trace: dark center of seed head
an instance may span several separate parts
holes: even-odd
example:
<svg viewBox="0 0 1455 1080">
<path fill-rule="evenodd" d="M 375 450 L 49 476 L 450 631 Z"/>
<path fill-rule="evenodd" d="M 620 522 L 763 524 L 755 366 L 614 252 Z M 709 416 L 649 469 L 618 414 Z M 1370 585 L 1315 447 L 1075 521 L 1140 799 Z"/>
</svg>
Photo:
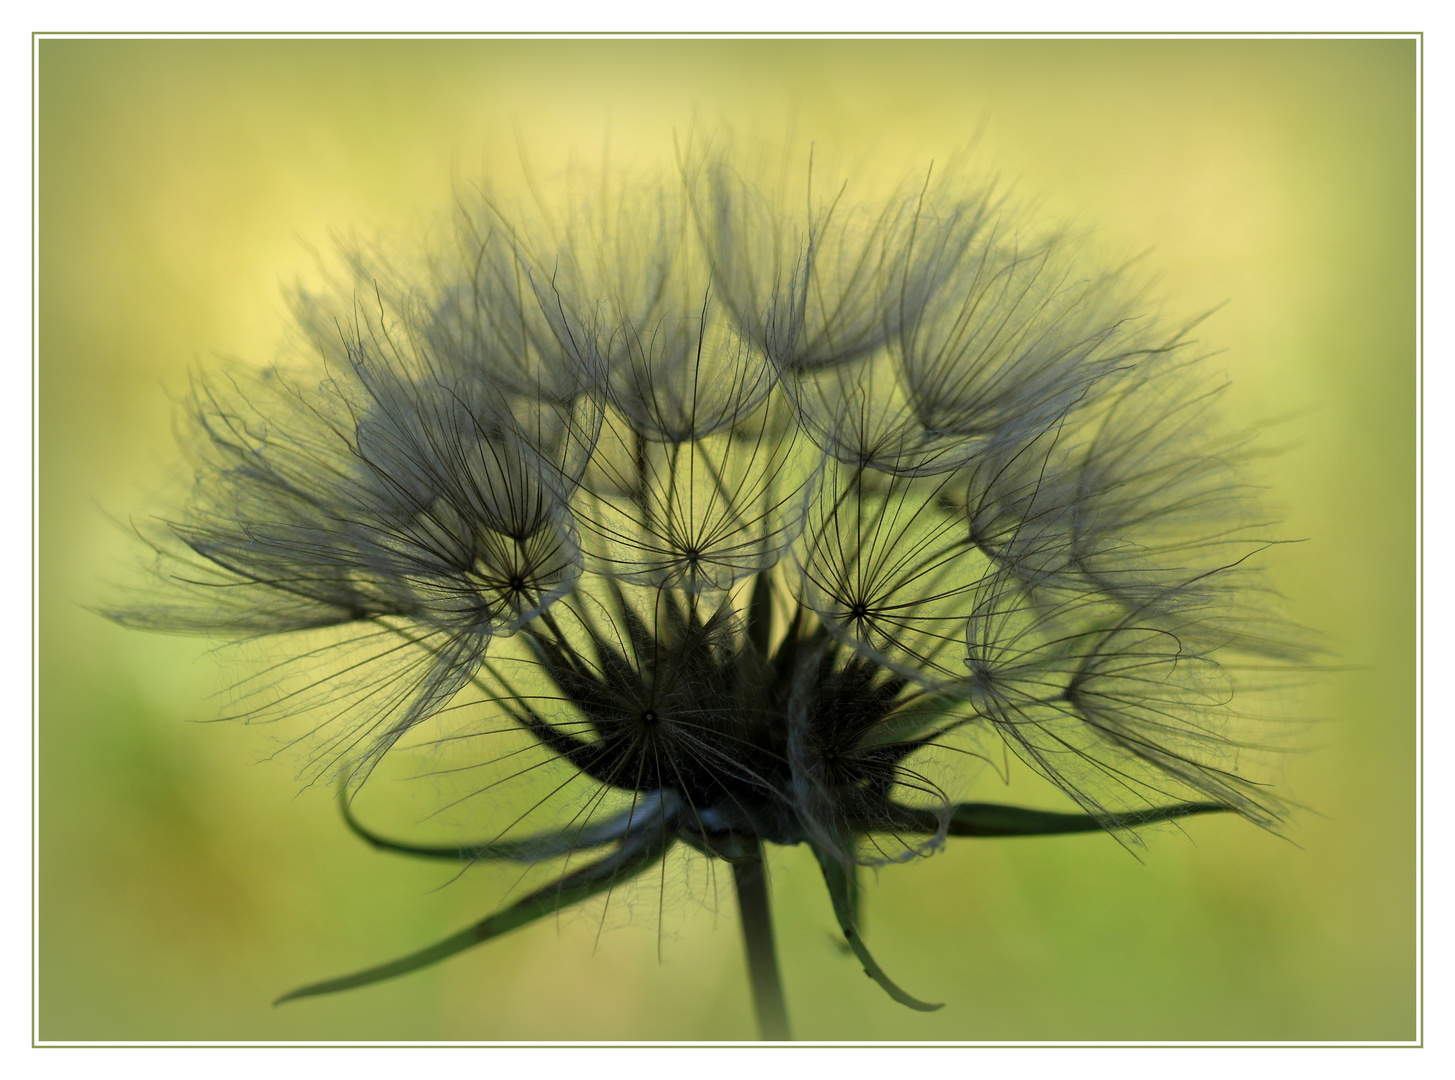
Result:
<svg viewBox="0 0 1455 1080">
<path fill-rule="evenodd" d="M 868 609 L 866 605 L 861 602 L 853 604 L 849 611 L 850 616 L 856 620 L 860 620 L 866 617 L 868 613 Z"/>
<path fill-rule="evenodd" d="M 648 709 L 642 712 L 641 717 L 642 722 L 647 725 L 655 725 L 659 719 L 658 715 L 654 710 Z"/>
</svg>

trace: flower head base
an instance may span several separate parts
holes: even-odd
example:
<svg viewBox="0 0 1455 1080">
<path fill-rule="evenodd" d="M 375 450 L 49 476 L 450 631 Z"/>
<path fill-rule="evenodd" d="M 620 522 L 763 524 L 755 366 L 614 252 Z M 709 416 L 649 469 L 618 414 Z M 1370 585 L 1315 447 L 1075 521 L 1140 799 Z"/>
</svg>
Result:
<svg viewBox="0 0 1455 1080">
<path fill-rule="evenodd" d="M 323 365 L 198 382 L 191 401 L 196 475 L 189 503 L 151 536 L 165 590 L 115 616 L 148 627 L 287 639 L 300 677 L 248 708 L 269 716 L 313 710 L 309 768 L 338 774 L 350 827 L 378 846 L 429 856 L 538 862 L 599 848 L 604 856 L 425 953 L 295 994 L 357 986 L 429 963 L 622 881 L 681 843 L 744 868 L 760 861 L 762 843 L 813 847 L 851 949 L 895 999 L 925 1009 L 879 970 L 857 934 L 853 866 L 925 854 L 948 837 L 1118 829 L 1208 810 L 1230 810 L 1270 827 L 1282 805 L 1239 769 L 1233 703 L 1244 668 L 1298 660 L 1252 565 L 1271 540 L 1235 465 L 1241 443 L 1216 435 L 1215 398 L 1181 329 L 1147 318 L 1121 274 L 1087 273 L 1065 237 L 1029 234 L 988 190 L 955 197 L 941 182 L 858 207 L 844 190 L 789 211 L 718 157 L 686 164 L 679 180 L 607 192 L 533 224 L 481 198 L 460 211 L 457 248 L 412 284 L 359 257 L 351 295 L 297 297 L 298 317 Z M 357 822 L 347 801 L 402 735 L 447 717 L 475 756 L 471 799 L 562 776 L 490 841 L 436 848 L 383 839 Z M 993 736 L 1079 804 L 1081 815 L 954 802 L 940 757 L 971 754 Z M 555 829 L 526 831 L 557 813 Z M 763 887 L 742 869 L 740 889 Z"/>
</svg>

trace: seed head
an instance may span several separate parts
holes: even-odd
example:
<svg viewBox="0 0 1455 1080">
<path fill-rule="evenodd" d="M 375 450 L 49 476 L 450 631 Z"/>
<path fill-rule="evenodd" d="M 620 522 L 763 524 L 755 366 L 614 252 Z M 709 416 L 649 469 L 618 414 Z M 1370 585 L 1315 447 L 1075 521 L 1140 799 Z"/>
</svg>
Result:
<svg viewBox="0 0 1455 1080">
<path fill-rule="evenodd" d="M 407 971 L 595 892 L 659 860 L 676 842 L 740 864 L 766 843 L 814 848 L 851 948 L 895 998 L 922 1008 L 885 978 L 854 931 L 853 866 L 927 854 L 949 836 L 1113 829 L 1219 808 L 1273 827 L 1285 806 L 1240 767 L 1240 693 L 1250 671 L 1299 659 L 1255 566 L 1273 539 L 1240 469 L 1245 439 L 1219 434 L 1218 393 L 1183 325 L 1157 317 L 1126 273 L 1096 269 L 1072 237 L 1038 230 L 992 189 L 924 179 L 880 200 L 857 201 L 852 189 L 743 176 L 729 154 L 699 153 L 670 180 L 599 180 L 589 195 L 510 212 L 485 194 L 461 198 L 452 246 L 413 280 L 381 259 L 353 253 L 351 280 L 335 293 L 294 298 L 310 360 L 198 378 L 187 408 L 195 478 L 185 505 L 147 534 L 157 555 L 158 591 L 113 616 L 148 628 L 283 640 L 298 678 L 261 677 L 251 715 L 312 712 L 308 771 L 338 777 L 351 828 L 380 846 L 432 855 L 434 849 L 379 838 L 356 821 L 346 802 L 403 735 L 448 715 L 483 811 L 511 784 L 526 792 L 546 765 L 565 778 L 513 820 L 484 821 L 494 840 L 449 849 L 467 858 L 535 862 L 595 848 L 606 855 L 433 951 L 299 993 L 340 989 Z M 953 801 L 955 776 L 997 741 L 1080 805 L 1076 816 Z M 555 828 L 520 836 L 514 826 L 556 814 Z"/>
</svg>

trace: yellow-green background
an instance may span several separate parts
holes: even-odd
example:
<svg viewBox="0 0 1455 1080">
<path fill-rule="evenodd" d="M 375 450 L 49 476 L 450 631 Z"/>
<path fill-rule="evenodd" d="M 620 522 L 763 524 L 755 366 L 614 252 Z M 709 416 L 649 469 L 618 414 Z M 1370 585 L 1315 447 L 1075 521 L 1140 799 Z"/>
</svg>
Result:
<svg viewBox="0 0 1455 1080">
<path fill-rule="evenodd" d="M 271 745 L 256 729 L 188 723 L 214 716 L 226 679 L 198 643 L 125 631 L 84 610 L 126 569 L 127 537 L 112 519 L 145 513 L 177 458 L 169 425 L 189 368 L 226 354 L 267 361 L 285 328 L 280 286 L 312 273 L 335 228 L 422 234 L 448 205 L 454 184 L 517 164 L 516 133 L 539 164 L 598 153 L 607 129 L 615 152 L 664 155 L 694 119 L 773 133 L 789 121 L 821 145 L 915 168 L 981 137 L 975 159 L 1041 201 L 1045 216 L 1095 224 L 1111 249 L 1150 252 L 1164 291 L 1189 312 L 1226 302 L 1202 332 L 1234 379 L 1233 408 L 1242 421 L 1278 420 L 1268 441 L 1288 448 L 1265 472 L 1293 545 L 1274 553 L 1279 581 L 1300 620 L 1327 635 L 1338 670 L 1321 677 L 1294 710 L 1315 720 L 1285 767 L 1284 790 L 1305 805 L 1288 843 L 1237 820 L 1205 819 L 1154 837 L 1142 863 L 1104 837 L 960 842 L 931 860 L 886 869 L 870 892 L 869 937 L 884 965 L 914 993 L 950 1004 L 927 1016 L 894 1005 L 831 944 L 831 915 L 809 858 L 788 850 L 774 864 L 783 964 L 797 1034 L 810 1039 L 1107 1040 L 1405 1040 L 1415 1035 L 1414 403 L 1415 46 L 1409 41 L 46 41 L 40 46 L 41 584 L 39 1031 L 43 1040 L 522 1039 L 742 1039 L 753 1032 L 731 896 L 712 897 L 698 868 L 658 940 L 654 893 L 599 934 L 600 908 L 532 928 L 399 982 L 272 1010 L 277 992 L 420 946 L 484 913 L 506 880 L 485 870 L 443 887 L 448 871 L 369 851 L 343 833 L 326 792 L 299 792 L 289 761 L 259 762 Z"/>
</svg>

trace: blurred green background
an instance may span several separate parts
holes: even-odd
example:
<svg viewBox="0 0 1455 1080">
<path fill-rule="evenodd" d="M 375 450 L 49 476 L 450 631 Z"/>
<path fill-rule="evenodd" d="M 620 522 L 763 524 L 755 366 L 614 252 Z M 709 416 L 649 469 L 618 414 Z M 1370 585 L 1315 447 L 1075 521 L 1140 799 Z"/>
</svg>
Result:
<svg viewBox="0 0 1455 1080">
<path fill-rule="evenodd" d="M 912 992 L 950 1005 L 930 1015 L 895 1006 L 833 946 L 831 914 L 810 856 L 782 850 L 773 864 L 786 983 L 797 1035 L 805 1039 L 1116 1040 L 1406 1040 L 1415 1037 L 1414 410 L 1415 45 L 1408 40 L 444 41 L 45 40 L 40 46 L 41 586 L 39 1028 L 43 1040 L 742 1039 L 754 1034 L 732 898 L 695 865 L 670 867 L 664 920 L 649 889 L 636 904 L 576 911 L 392 984 L 271 1009 L 278 992 L 425 945 L 486 912 L 510 880 L 487 869 L 464 875 L 370 851 L 344 834 L 327 791 L 304 791 L 262 731 L 213 723 L 229 679 L 202 643 L 125 631 L 88 612 L 136 554 L 116 520 L 147 513 L 179 461 L 170 425 L 189 370 L 224 354 L 267 362 L 287 327 L 280 287 L 316 275 L 336 229 L 418 236 L 435 227 L 457 184 L 519 164 L 518 139 L 539 164 L 571 153 L 669 158 L 673 133 L 722 122 L 772 135 L 790 123 L 821 145 L 916 169 L 980 138 L 974 160 L 1040 200 L 1045 217 L 1094 224 L 1111 250 L 1142 252 L 1181 311 L 1219 307 L 1201 333 L 1233 378 L 1237 419 L 1274 424 L 1265 479 L 1294 544 L 1275 552 L 1277 579 L 1300 621 L 1326 635 L 1337 666 L 1289 708 L 1315 720 L 1286 764 L 1283 790 L 1305 805 L 1287 842 L 1236 820 L 1204 819 L 1153 837 L 1141 863 L 1104 836 L 957 843 L 935 858 L 885 870 L 869 891 L 869 938 L 884 966 Z"/>
</svg>

